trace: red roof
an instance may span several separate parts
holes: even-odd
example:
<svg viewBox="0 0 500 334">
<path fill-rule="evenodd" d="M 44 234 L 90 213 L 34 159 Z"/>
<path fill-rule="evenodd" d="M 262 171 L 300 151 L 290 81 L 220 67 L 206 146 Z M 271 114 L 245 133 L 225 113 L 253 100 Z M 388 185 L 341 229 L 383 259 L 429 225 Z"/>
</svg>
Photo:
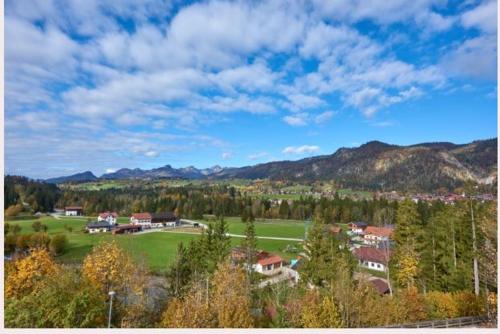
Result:
<svg viewBox="0 0 500 334">
<path fill-rule="evenodd" d="M 370 281 L 378 292 L 381 294 L 384 294 L 388 292 L 389 291 L 389 287 L 387 283 L 386 282 L 382 280 L 377 278 Z"/>
<path fill-rule="evenodd" d="M 151 220 L 152 218 L 151 214 L 149 213 L 134 213 L 133 215 L 132 213 L 132 218 L 140 220 L 147 220 L 147 219 Z"/>
<path fill-rule="evenodd" d="M 274 264 L 283 262 L 282 258 L 280 256 L 274 255 L 263 259 L 258 260 L 258 264 L 262 265 L 263 266 L 271 264 Z"/>
<path fill-rule="evenodd" d="M 66 209 L 64 210 L 80 210 L 84 209 L 80 206 L 69 206 L 64 208 Z"/>
<path fill-rule="evenodd" d="M 380 249 L 369 247 L 363 247 L 355 249 L 354 250 L 354 254 L 358 260 L 364 261 L 368 261 L 372 262 L 385 264 L 387 263 L 385 251 Z M 389 257 L 390 257 L 390 252 L 388 253 Z"/>
<path fill-rule="evenodd" d="M 115 218 L 119 217 L 117 216 L 119 215 L 115 212 L 102 212 L 104 213 L 100 213 L 99 216 L 100 217 L 104 219 L 109 218 L 107 217 L 111 216 Z"/>
<path fill-rule="evenodd" d="M 392 235 L 393 231 L 393 229 L 384 227 L 368 226 L 365 231 L 365 235 L 370 234 L 377 236 L 384 237 L 389 237 Z"/>
</svg>

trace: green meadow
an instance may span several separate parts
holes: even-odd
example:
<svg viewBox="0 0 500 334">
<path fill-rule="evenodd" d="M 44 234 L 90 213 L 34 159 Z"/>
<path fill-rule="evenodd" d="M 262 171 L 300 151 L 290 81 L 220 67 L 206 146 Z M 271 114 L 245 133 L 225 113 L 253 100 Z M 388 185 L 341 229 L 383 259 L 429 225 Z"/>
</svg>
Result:
<svg viewBox="0 0 500 334">
<path fill-rule="evenodd" d="M 200 237 L 196 234 L 159 232 L 127 235 L 114 235 L 110 233 L 90 234 L 84 233 L 84 228 L 87 222 L 87 218 L 62 217 L 60 220 L 52 217 L 42 217 L 41 222 L 49 227 L 47 231 L 50 235 L 64 233 L 68 238 L 69 243 L 65 253 L 57 257 L 58 261 L 69 264 L 79 264 L 95 245 L 103 241 L 115 240 L 137 261 L 146 261 L 152 270 L 156 272 L 163 272 L 174 261 L 177 248 L 181 242 L 187 245 L 192 239 Z M 293 238 L 302 238 L 304 234 L 304 224 L 297 221 L 273 220 L 256 222 L 256 235 L 263 236 Z M 296 251 L 301 248 L 299 242 L 280 240 L 270 240 L 260 239 L 257 243 L 258 248 L 277 254 L 288 260 L 297 255 Z M 244 234 L 244 225 L 239 218 L 226 218 L 229 226 L 229 232 L 235 234 Z M 8 224 L 18 224 L 22 229 L 20 233 L 25 234 L 35 233 L 30 225 L 36 220 L 9 221 Z M 233 246 L 239 245 L 243 239 L 234 237 L 230 239 Z M 119 223 L 128 223 L 128 217 L 119 217 Z M 67 227 L 72 227 L 71 233 Z"/>
</svg>

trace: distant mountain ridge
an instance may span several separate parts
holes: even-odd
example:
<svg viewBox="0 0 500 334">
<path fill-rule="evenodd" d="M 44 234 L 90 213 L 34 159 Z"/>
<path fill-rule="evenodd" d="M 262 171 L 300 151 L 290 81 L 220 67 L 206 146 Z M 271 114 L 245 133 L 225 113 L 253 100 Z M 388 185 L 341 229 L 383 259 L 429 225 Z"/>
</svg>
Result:
<svg viewBox="0 0 500 334">
<path fill-rule="evenodd" d="M 484 184 L 490 184 L 497 181 L 497 138 L 485 140 L 480 140 L 467 144 L 455 144 L 447 142 L 424 143 L 407 146 L 392 145 L 378 141 L 372 141 L 355 148 L 340 148 L 334 154 L 311 157 L 295 161 L 278 161 L 249 166 L 233 168 L 224 168 L 219 166 L 203 169 L 198 169 L 192 166 L 176 169 L 169 165 L 149 170 L 123 168 L 115 172 L 102 175 L 99 179 L 145 179 L 168 178 L 201 179 L 227 179 L 234 178 L 303 181 L 326 180 L 335 180 L 340 186 L 370 189 L 417 190 L 434 190 L 441 187 L 454 188 L 461 185 L 468 180 Z M 97 179 L 90 171 L 66 177 L 50 179 L 46 182 L 58 183 L 76 181 L 93 181 Z"/>
</svg>

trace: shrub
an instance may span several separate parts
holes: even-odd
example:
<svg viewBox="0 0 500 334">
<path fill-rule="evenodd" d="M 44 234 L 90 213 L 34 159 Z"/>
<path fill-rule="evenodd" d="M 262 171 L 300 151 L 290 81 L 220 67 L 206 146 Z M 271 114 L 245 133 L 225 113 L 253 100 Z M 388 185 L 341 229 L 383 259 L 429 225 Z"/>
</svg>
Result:
<svg viewBox="0 0 500 334">
<path fill-rule="evenodd" d="M 66 235 L 62 234 L 58 234 L 54 236 L 53 236 L 50 242 L 49 247 L 50 252 L 54 255 L 59 255 L 63 253 L 68 243 L 68 241 Z"/>
<path fill-rule="evenodd" d="M 39 248 L 48 249 L 50 241 L 51 241 L 50 238 L 47 233 L 41 232 L 40 232 L 32 234 L 29 241 L 29 246 L 32 248 Z"/>
<path fill-rule="evenodd" d="M 436 291 L 432 291 L 427 294 L 425 298 L 428 310 L 428 314 L 431 319 L 454 318 L 460 316 L 458 305 L 456 300 L 451 293 L 448 293 Z"/>
<path fill-rule="evenodd" d="M 458 308 L 458 312 L 459 316 L 477 316 L 481 315 L 485 313 L 485 309 L 484 304 L 480 296 L 476 296 L 474 293 L 467 291 L 461 291 L 453 293 L 453 297 L 456 302 Z"/>
<path fill-rule="evenodd" d="M 16 247 L 17 237 L 17 236 L 10 234 L 11 235 L 7 235 L 4 240 L 4 252 L 8 254 L 14 252 Z"/>
<path fill-rule="evenodd" d="M 37 221 L 36 221 L 31 225 L 32 227 L 35 232 L 40 232 L 42 224 L 38 219 Z"/>
<path fill-rule="evenodd" d="M 20 235 L 15 238 L 17 238 L 16 243 L 16 248 L 19 250 L 26 250 L 30 247 L 30 243 L 31 235 Z"/>
<path fill-rule="evenodd" d="M 14 217 L 21 213 L 23 209 L 23 206 L 20 204 L 15 204 L 17 205 L 12 205 L 8 207 L 5 211 L 5 216 L 8 217 Z"/>
</svg>

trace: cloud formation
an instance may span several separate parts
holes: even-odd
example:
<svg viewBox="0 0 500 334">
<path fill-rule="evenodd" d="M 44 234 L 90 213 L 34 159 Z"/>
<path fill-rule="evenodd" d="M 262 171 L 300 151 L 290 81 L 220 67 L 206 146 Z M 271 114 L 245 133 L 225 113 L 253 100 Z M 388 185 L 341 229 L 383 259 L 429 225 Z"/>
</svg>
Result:
<svg viewBox="0 0 500 334">
<path fill-rule="evenodd" d="M 229 1 L 215 0 L 189 3 L 149 0 L 142 1 L 52 0 L 43 1 L 7 0 L 5 4 L 5 99 L 7 164 L 13 169 L 30 170 L 29 156 L 38 149 L 21 141 L 36 142 L 40 149 L 58 152 L 47 161 L 45 175 L 56 173 L 47 166 L 71 164 L 63 154 L 73 155 L 55 142 L 59 140 L 78 145 L 86 135 L 93 142 L 86 154 L 104 171 L 111 164 L 100 157 L 120 161 L 125 153 L 139 159 L 164 159 L 166 154 L 179 150 L 191 150 L 199 145 L 211 146 L 223 160 L 230 158 L 229 151 L 221 152 L 222 140 L 215 135 L 208 135 L 210 127 L 245 114 L 299 129 L 327 124 L 336 113 L 356 111 L 368 119 L 387 109 L 428 96 L 431 92 L 455 85 L 452 80 L 468 78 L 492 81 L 496 80 L 496 1 L 483 1 L 449 9 L 441 0 L 315 1 Z M 440 50 L 435 48 L 433 37 L 442 38 L 444 32 L 457 28 L 464 29 L 463 38 L 448 40 Z M 152 137 L 167 134 L 169 139 L 164 142 Z M 359 28 L 361 22 L 368 22 L 371 30 Z M 435 58 L 419 55 L 426 52 L 439 54 Z M 411 52 L 398 52 L 398 48 L 405 48 Z"/>
</svg>

